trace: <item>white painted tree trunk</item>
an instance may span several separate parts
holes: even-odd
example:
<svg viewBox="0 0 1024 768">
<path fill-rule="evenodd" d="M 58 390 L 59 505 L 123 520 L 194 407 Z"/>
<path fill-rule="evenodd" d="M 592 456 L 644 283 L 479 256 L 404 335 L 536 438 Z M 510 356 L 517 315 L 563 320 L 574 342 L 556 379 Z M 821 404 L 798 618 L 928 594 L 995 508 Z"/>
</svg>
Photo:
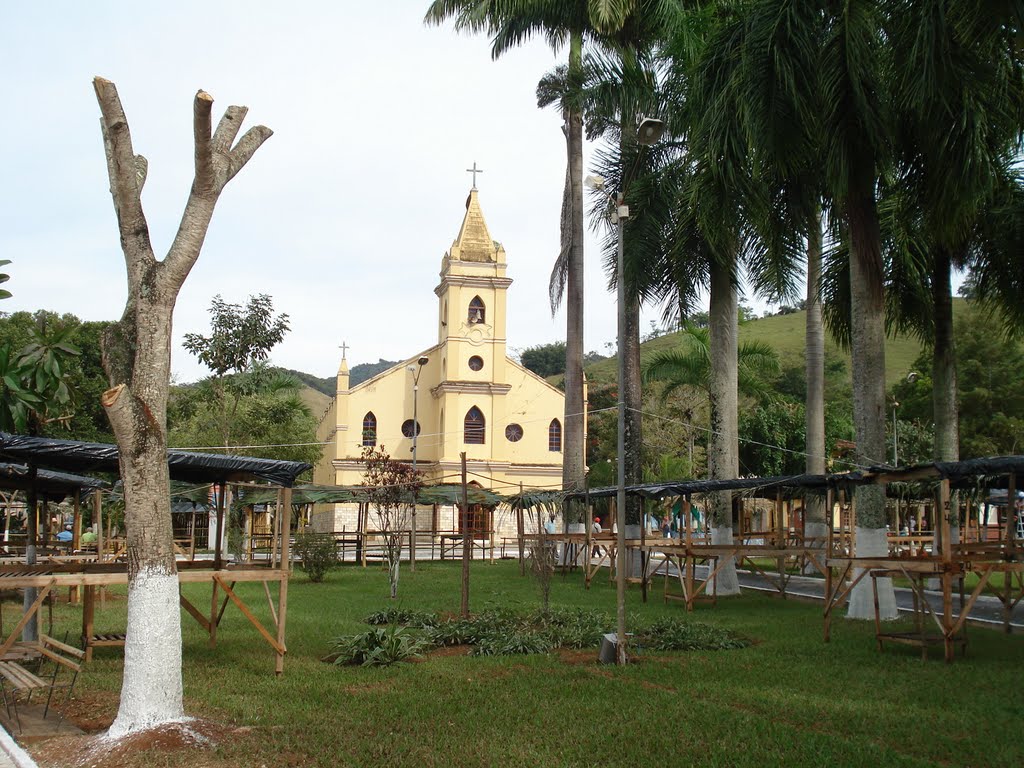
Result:
<svg viewBox="0 0 1024 768">
<path fill-rule="evenodd" d="M 109 737 L 116 738 L 137 730 L 183 719 L 184 715 L 182 704 L 183 691 L 181 669 L 181 637 L 178 575 L 158 568 L 140 570 L 130 584 L 128 599 L 128 630 L 125 649 L 124 677 L 118 714 L 108 733 Z"/>
<path fill-rule="evenodd" d="M 94 84 L 100 111 L 110 184 L 127 271 L 128 298 L 121 320 L 107 328 L 102 341 L 103 363 L 111 387 L 101 397 L 118 445 L 121 476 L 124 483 L 128 570 L 128 620 L 121 705 L 109 736 L 118 737 L 183 718 L 180 611 L 170 508 L 170 480 L 167 460 L 166 415 L 169 384 L 172 315 L 178 292 L 199 255 L 220 192 L 271 134 L 263 126 L 252 129 L 232 148 L 246 109 L 230 106 L 213 134 L 211 122 L 212 98 L 200 90 L 194 99 L 193 118 L 195 177 L 178 232 L 164 261 L 156 260 L 141 202 L 148 165 L 143 157 L 134 154 L 128 123 L 114 83 L 96 77 Z"/>
<path fill-rule="evenodd" d="M 856 553 L 858 557 L 886 557 L 888 553 L 887 531 L 883 528 L 865 528 L 858 526 L 855 528 L 856 544 Z M 866 576 L 851 593 L 847 618 L 874 618 L 874 597 L 871 576 Z M 883 620 L 891 620 L 896 618 L 898 614 L 892 580 L 888 578 L 878 578 L 877 582 L 879 605 L 879 617 Z M 859 575 L 860 569 L 856 569 L 853 574 L 854 579 Z M 879 492 L 878 488 L 870 489 Z"/>
<path fill-rule="evenodd" d="M 855 457 L 861 466 L 879 466 L 886 462 L 885 419 L 885 327 L 884 286 L 879 227 L 872 186 L 861 196 L 852 195 L 846 206 L 851 241 L 850 272 L 851 316 L 851 350 L 855 425 L 857 441 Z M 881 556 L 887 554 L 884 488 L 876 485 L 860 485 L 856 491 L 855 504 L 857 519 L 855 547 L 857 556 Z M 848 618 L 868 619 L 874 617 L 872 587 L 866 578 L 855 587 L 850 598 Z M 895 602 L 891 580 L 879 580 L 880 617 L 893 619 Z"/>
</svg>

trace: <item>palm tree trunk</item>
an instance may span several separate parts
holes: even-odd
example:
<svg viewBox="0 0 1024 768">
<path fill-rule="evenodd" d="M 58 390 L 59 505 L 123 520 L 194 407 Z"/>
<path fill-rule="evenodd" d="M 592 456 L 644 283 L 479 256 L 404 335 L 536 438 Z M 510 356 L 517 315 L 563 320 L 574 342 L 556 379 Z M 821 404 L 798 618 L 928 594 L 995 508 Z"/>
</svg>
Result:
<svg viewBox="0 0 1024 768">
<path fill-rule="evenodd" d="M 572 240 L 566 278 L 566 351 L 563 460 L 563 488 L 581 489 L 584 483 L 585 469 L 584 362 L 584 219 L 582 178 L 583 174 L 583 117 L 578 111 L 569 110 L 566 121 L 566 134 L 572 214 Z M 581 67 L 582 35 L 573 34 L 570 48 L 570 69 Z"/>
<path fill-rule="evenodd" d="M 806 321 L 806 389 L 805 418 L 806 438 L 805 442 L 806 470 L 809 474 L 820 475 L 826 472 L 824 400 L 824 338 L 820 292 L 822 245 L 820 213 L 816 213 L 812 218 L 808 234 L 807 254 Z M 804 503 L 804 535 L 823 550 L 827 535 L 825 498 L 809 494 Z M 814 566 L 808 563 L 808 570 L 813 572 Z"/>
<path fill-rule="evenodd" d="M 934 254 L 932 284 L 935 323 L 932 376 L 933 386 L 934 458 L 939 461 L 955 461 L 959 459 L 958 409 L 958 386 L 954 337 L 951 283 L 952 260 L 950 251 L 944 247 L 938 247 Z M 959 507 L 957 495 L 954 491 L 950 498 L 950 538 L 953 545 L 960 542 L 959 515 L 955 512 Z"/>
<path fill-rule="evenodd" d="M 885 317 L 883 272 L 879 226 L 873 192 L 859 194 L 855 192 L 849 196 L 846 207 L 851 245 L 851 332 L 854 415 L 857 444 L 855 459 L 861 466 L 875 466 L 885 463 Z M 885 495 L 882 485 L 858 485 L 855 497 L 856 521 L 855 544 L 857 557 L 888 556 L 885 523 Z M 851 593 L 848 614 L 850 618 L 873 618 L 874 610 L 870 580 L 864 578 Z M 897 614 L 891 579 L 878 579 L 879 615 L 885 620 L 895 618 Z"/>
<path fill-rule="evenodd" d="M 625 429 L 624 433 L 625 465 L 625 479 L 627 486 L 642 483 L 642 458 L 643 450 L 642 427 L 642 389 L 640 371 L 640 301 L 635 291 L 631 290 L 628 279 L 626 284 L 624 348 L 620 354 L 624 355 L 624 377 Z M 640 522 L 640 498 L 630 495 L 627 499 L 626 521 L 632 524 Z"/>
<path fill-rule="evenodd" d="M 709 319 L 711 431 L 709 441 L 708 467 L 710 479 L 731 479 L 738 476 L 738 298 L 733 269 L 713 261 L 710 272 L 710 308 Z M 712 544 L 733 545 L 732 510 L 732 492 L 724 491 L 711 494 L 708 513 L 710 522 Z M 718 595 L 731 595 L 740 593 L 734 560 L 730 559 L 717 574 L 715 588 Z"/>
</svg>

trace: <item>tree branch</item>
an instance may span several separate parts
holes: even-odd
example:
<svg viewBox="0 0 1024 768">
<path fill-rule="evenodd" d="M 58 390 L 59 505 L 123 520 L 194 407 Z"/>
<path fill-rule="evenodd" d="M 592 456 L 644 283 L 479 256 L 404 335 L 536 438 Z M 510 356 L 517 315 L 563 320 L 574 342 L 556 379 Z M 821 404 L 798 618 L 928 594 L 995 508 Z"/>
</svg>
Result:
<svg viewBox="0 0 1024 768">
<path fill-rule="evenodd" d="M 259 125 L 248 130 L 230 154 L 228 174 L 225 183 L 233 178 L 247 163 L 264 142 L 273 135 L 273 131 L 265 126 Z"/>
<path fill-rule="evenodd" d="M 229 153 L 247 113 L 247 107 L 231 105 L 227 108 L 219 123 L 213 138 L 213 148 L 215 152 L 226 155 Z"/>
<path fill-rule="evenodd" d="M 148 228 L 141 202 L 141 192 L 146 176 L 147 163 L 143 157 L 134 155 L 128 123 L 114 83 L 97 76 L 93 82 L 94 88 L 101 111 L 101 124 L 107 160 L 109 181 L 128 273 L 129 288 L 141 280 L 146 268 L 155 261 L 149 236 Z"/>
<path fill-rule="evenodd" d="M 212 191 L 215 184 L 215 177 L 213 161 L 213 148 L 211 142 L 212 121 L 211 116 L 213 98 L 203 90 L 198 90 L 194 100 L 194 109 L 195 177 L 194 184 L 197 189 L 204 191 Z"/>
</svg>

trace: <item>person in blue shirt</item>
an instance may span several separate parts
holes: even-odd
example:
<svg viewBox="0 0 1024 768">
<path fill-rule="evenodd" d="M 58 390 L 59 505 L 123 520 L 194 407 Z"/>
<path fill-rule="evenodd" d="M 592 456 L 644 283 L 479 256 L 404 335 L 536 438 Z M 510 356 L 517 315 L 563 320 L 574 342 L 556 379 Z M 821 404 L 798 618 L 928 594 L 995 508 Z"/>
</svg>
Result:
<svg viewBox="0 0 1024 768">
<path fill-rule="evenodd" d="M 63 530 L 56 535 L 56 540 L 63 543 L 70 543 L 73 539 L 72 524 L 66 524 Z"/>
</svg>

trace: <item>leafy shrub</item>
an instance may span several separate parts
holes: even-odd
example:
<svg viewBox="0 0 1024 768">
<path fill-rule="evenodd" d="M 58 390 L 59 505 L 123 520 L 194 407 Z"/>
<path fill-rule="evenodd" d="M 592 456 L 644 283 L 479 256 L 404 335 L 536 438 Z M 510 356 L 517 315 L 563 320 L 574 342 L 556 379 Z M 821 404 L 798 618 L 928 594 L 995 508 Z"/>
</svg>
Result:
<svg viewBox="0 0 1024 768">
<path fill-rule="evenodd" d="M 327 658 L 337 665 L 388 666 L 418 655 L 428 644 L 423 638 L 411 633 L 408 629 L 392 626 L 373 629 L 365 633 L 337 638 L 333 644 L 333 653 Z"/>
<path fill-rule="evenodd" d="M 310 581 L 318 583 L 323 581 L 328 571 L 338 563 L 334 538 L 329 534 L 317 533 L 310 531 L 303 531 L 296 534 L 295 539 L 294 552 L 301 561 L 303 570 L 307 573 Z"/>
<path fill-rule="evenodd" d="M 480 629 L 474 621 L 459 618 L 441 622 L 427 630 L 426 638 L 433 644 L 439 646 L 466 645 L 476 643 L 480 636 Z"/>
<path fill-rule="evenodd" d="M 558 609 L 560 610 L 538 611 L 530 616 L 530 622 L 546 635 L 553 646 L 578 649 L 600 645 L 602 636 L 611 624 L 611 618 L 596 611 L 587 611 L 580 609 Z"/>
<path fill-rule="evenodd" d="M 545 635 L 529 629 L 507 631 L 492 631 L 480 636 L 473 649 L 473 655 L 495 656 L 500 655 L 515 655 L 545 653 L 549 652 L 554 646 L 551 640 Z"/>
<path fill-rule="evenodd" d="M 435 615 L 425 612 L 393 607 L 372 613 L 363 620 L 368 624 L 373 625 L 399 624 L 424 629 L 438 625 L 438 620 Z"/>
<path fill-rule="evenodd" d="M 670 618 L 664 618 L 656 621 L 639 633 L 641 644 L 657 650 L 724 650 L 744 648 L 751 644 L 749 640 L 733 632 L 702 623 Z"/>
</svg>

